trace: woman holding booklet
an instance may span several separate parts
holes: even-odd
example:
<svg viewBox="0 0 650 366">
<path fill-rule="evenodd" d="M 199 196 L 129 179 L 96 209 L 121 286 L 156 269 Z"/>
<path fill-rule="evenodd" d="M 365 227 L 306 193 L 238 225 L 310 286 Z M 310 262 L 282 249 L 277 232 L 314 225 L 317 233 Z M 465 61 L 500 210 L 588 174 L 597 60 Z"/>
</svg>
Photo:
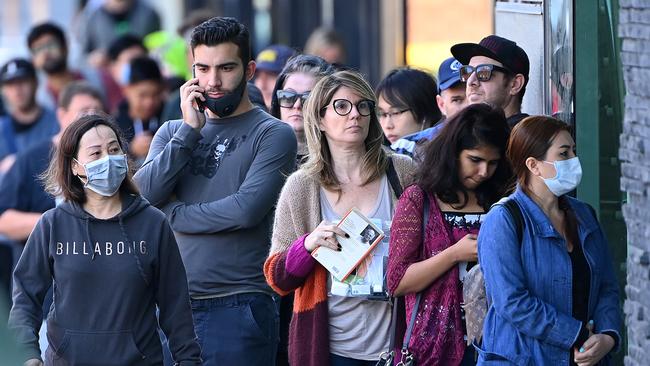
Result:
<svg viewBox="0 0 650 366">
<path fill-rule="evenodd" d="M 467 107 L 454 116 L 425 150 L 424 159 L 416 176 L 416 183 L 405 190 L 398 203 L 391 230 L 387 285 L 390 293 L 396 296 L 406 295 L 406 319 L 410 319 L 418 292 L 421 296 L 409 347 L 419 365 L 475 365 L 474 350 L 465 340 L 466 333 L 462 310 L 462 280 L 467 271 L 477 260 L 477 234 L 485 212 L 501 197 L 511 175 L 505 152 L 509 131 L 503 111 L 485 104 L 475 104 Z M 428 196 L 429 214 L 422 239 L 422 229 L 424 195 Z"/>
<path fill-rule="evenodd" d="M 374 365 L 382 351 L 387 348 L 390 313 L 390 303 L 383 301 L 372 301 L 362 298 L 328 295 L 332 280 L 327 270 L 311 256 L 315 249 L 338 251 L 342 249 L 336 237 L 345 238 L 347 233 L 334 224 L 354 208 L 369 218 L 390 222 L 398 198 L 395 193 L 411 182 L 415 167 L 411 159 L 404 156 L 388 154 L 382 147 L 383 134 L 375 112 L 375 97 L 370 87 L 360 74 L 350 71 L 340 71 L 321 79 L 312 90 L 303 111 L 309 156 L 305 164 L 288 178 L 277 204 L 270 255 L 265 264 L 264 271 L 268 282 L 275 291 L 282 295 L 295 291 L 294 307 L 289 336 L 289 364 L 302 365 Z"/>
</svg>

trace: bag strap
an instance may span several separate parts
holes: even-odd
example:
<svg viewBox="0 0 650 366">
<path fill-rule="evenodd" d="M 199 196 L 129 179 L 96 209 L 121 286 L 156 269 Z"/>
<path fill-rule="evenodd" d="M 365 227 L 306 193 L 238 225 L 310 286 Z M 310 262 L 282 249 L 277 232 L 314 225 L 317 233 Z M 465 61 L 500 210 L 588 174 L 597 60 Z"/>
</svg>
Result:
<svg viewBox="0 0 650 366">
<path fill-rule="evenodd" d="M 419 306 L 421 300 L 422 292 L 417 293 L 415 302 L 407 329 L 402 347 L 402 353 L 404 354 L 407 350 L 410 340 L 415 322 Z M 430 209 L 429 198 L 427 192 L 423 190 L 423 216 L 421 234 L 422 232 L 422 238 L 423 248 L 425 243 L 426 235 L 426 226 L 428 222 Z"/>
<path fill-rule="evenodd" d="M 514 199 L 510 198 L 501 203 L 507 210 L 514 221 L 518 242 L 520 246 L 523 238 L 523 234 L 524 222 L 523 217 L 521 209 Z"/>
<path fill-rule="evenodd" d="M 392 351 L 395 347 L 395 336 L 398 316 L 398 312 L 400 300 L 403 301 L 403 297 L 393 297 L 393 307 L 391 315 L 391 320 L 389 330 L 389 351 Z M 421 293 L 417 293 L 416 300 L 408 327 L 405 334 L 405 338 L 402 346 L 402 350 L 405 350 L 408 346 L 411 336 L 421 297 Z M 424 192 L 423 201 L 423 219 L 421 228 L 423 245 L 425 240 L 425 229 L 428 221 L 430 208 L 429 205 L 429 199 L 427 193 Z M 388 166 L 392 166 L 392 164 Z"/>
<path fill-rule="evenodd" d="M 400 183 L 399 178 L 391 158 L 392 157 L 388 157 L 388 164 L 386 174 L 387 174 L 387 178 L 392 189 L 396 197 L 399 199 L 403 191 L 402 185 Z"/>
</svg>

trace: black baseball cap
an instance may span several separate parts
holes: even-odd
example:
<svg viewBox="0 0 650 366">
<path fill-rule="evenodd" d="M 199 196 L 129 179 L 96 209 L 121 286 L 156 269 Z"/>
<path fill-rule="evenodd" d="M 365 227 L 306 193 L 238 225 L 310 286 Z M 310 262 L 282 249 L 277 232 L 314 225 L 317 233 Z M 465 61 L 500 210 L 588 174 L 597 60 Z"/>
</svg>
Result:
<svg viewBox="0 0 650 366">
<path fill-rule="evenodd" d="M 505 38 L 494 35 L 490 35 L 482 39 L 478 44 L 472 43 L 463 43 L 457 44 L 451 47 L 451 53 L 456 59 L 464 65 L 469 64 L 470 59 L 475 56 L 483 56 L 491 58 L 499 62 L 512 72 L 524 75 L 527 84 L 529 76 L 530 63 L 526 52 L 514 42 Z"/>
<path fill-rule="evenodd" d="M 11 60 L 4 64 L 0 70 L 0 84 L 2 84 L 13 81 L 21 79 L 36 79 L 36 72 L 34 67 L 32 63 L 25 59 L 20 58 L 16 58 Z"/>
</svg>

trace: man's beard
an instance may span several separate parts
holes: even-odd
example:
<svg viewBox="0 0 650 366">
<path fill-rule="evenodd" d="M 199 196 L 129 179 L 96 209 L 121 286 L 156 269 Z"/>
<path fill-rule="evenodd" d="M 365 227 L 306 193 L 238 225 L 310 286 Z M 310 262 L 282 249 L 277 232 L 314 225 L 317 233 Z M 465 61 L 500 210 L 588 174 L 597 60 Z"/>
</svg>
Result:
<svg viewBox="0 0 650 366">
<path fill-rule="evenodd" d="M 32 111 L 36 106 L 36 100 L 33 96 L 29 101 L 24 104 L 20 105 L 17 109 L 22 113 L 28 113 Z"/>
<path fill-rule="evenodd" d="M 65 71 L 67 67 L 66 58 L 64 57 L 60 57 L 62 58 L 47 60 L 43 65 L 43 70 L 47 75 L 57 74 Z"/>
</svg>

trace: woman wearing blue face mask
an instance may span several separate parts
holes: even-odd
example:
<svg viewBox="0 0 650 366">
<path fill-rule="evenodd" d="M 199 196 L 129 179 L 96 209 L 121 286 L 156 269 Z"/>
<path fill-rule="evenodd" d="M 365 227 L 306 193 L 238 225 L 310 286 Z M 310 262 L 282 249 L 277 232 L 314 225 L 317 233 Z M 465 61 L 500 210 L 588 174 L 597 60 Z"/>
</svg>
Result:
<svg viewBox="0 0 650 366">
<path fill-rule="evenodd" d="M 66 199 L 63 203 L 43 214 L 30 236 L 14 273 L 13 307 L 10 313 L 9 324 L 26 350 L 25 365 L 59 365 L 162 365 L 163 354 L 157 326 L 165 332 L 175 361 L 180 364 L 201 365 L 200 349 L 195 336 L 184 267 L 172 231 L 163 214 L 141 197 L 131 179 L 123 143 L 118 134 L 118 127 L 105 115 L 83 116 L 66 128 L 61 137 L 58 148 L 45 175 L 48 192 Z M 41 358 L 38 335 L 41 323 L 43 298 L 52 284 L 54 300 L 47 318 L 47 335 L 49 347 Z"/>
<path fill-rule="evenodd" d="M 566 124 L 550 117 L 536 116 L 524 119 L 511 132 L 507 154 L 517 178 L 517 190 L 507 199 L 514 200 L 521 214 L 520 221 L 504 206 L 498 205 L 491 209 L 482 225 L 478 240 L 478 255 L 485 281 L 489 307 L 485 320 L 478 364 L 555 365 L 592 365 L 609 363 L 609 354 L 621 345 L 618 287 L 606 239 L 593 211 L 587 204 L 566 195 L 578 186 L 582 173 L 579 160 L 575 153 L 575 144 Z"/>
</svg>

